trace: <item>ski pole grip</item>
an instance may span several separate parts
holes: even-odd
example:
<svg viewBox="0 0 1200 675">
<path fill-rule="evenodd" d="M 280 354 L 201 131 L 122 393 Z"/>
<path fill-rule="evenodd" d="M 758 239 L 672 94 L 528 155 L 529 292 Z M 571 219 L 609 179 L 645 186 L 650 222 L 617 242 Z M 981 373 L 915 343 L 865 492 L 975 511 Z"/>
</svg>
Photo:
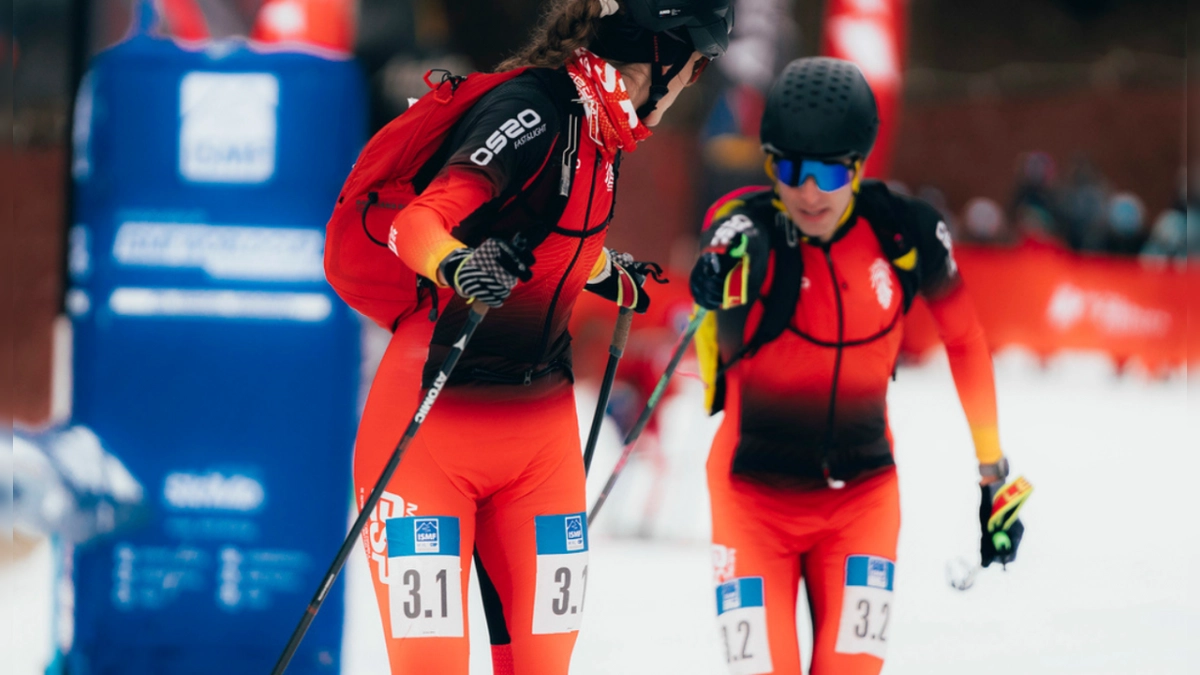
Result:
<svg viewBox="0 0 1200 675">
<path fill-rule="evenodd" d="M 625 348 L 630 334 L 634 311 L 630 308 L 621 307 L 619 311 L 609 352 L 613 357 L 620 358 Z"/>
</svg>

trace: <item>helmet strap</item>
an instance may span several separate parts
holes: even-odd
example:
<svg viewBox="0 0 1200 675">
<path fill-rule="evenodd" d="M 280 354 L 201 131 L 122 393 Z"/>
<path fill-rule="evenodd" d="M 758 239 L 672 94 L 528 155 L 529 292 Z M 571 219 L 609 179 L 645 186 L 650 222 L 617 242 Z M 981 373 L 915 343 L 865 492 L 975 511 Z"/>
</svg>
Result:
<svg viewBox="0 0 1200 675">
<path fill-rule="evenodd" d="M 654 112 L 658 104 L 669 92 L 669 84 L 683 69 L 691 59 L 692 55 L 691 51 L 681 54 L 664 74 L 659 47 L 659 36 L 653 36 L 654 57 L 650 65 L 651 84 L 647 101 L 637 109 L 638 119 L 644 119 Z"/>
</svg>

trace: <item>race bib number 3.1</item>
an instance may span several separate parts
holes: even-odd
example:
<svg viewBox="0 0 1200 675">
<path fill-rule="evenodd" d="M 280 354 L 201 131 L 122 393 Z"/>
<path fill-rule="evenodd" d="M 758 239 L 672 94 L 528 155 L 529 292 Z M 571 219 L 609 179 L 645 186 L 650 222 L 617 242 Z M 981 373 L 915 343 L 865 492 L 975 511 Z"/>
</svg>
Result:
<svg viewBox="0 0 1200 675">
<path fill-rule="evenodd" d="M 385 522 L 388 546 L 390 627 L 393 638 L 446 637 L 463 637 L 463 625 L 459 520 L 455 517 L 431 517 L 393 517 Z"/>
<path fill-rule="evenodd" d="M 764 598 L 763 577 L 743 577 L 733 579 L 717 586 L 716 595 L 719 630 L 723 643 L 729 672 L 733 675 L 758 675 L 772 672 L 773 668 L 769 649 Z"/>
<path fill-rule="evenodd" d="M 578 631 L 582 621 L 588 573 L 588 542 L 585 513 L 536 517 L 537 572 L 532 632 L 536 634 L 564 633 Z"/>
<path fill-rule="evenodd" d="M 895 564 L 891 561 L 877 556 L 853 555 L 847 557 L 844 596 L 836 649 L 838 653 L 855 654 L 869 654 L 884 660 L 886 654 L 887 634 L 891 613 Z"/>
</svg>

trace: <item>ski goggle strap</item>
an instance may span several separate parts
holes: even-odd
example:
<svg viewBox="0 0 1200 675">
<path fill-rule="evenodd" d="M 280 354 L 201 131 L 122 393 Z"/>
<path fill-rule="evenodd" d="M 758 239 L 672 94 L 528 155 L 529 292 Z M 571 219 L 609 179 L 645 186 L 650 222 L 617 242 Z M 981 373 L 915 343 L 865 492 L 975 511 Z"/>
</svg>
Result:
<svg viewBox="0 0 1200 675">
<path fill-rule="evenodd" d="M 829 163 L 812 160 L 797 160 L 775 157 L 771 159 L 774 176 L 781 182 L 792 187 L 798 187 L 812 177 L 821 191 L 832 192 L 842 188 L 851 183 L 855 173 L 854 169 L 839 162 Z"/>
</svg>

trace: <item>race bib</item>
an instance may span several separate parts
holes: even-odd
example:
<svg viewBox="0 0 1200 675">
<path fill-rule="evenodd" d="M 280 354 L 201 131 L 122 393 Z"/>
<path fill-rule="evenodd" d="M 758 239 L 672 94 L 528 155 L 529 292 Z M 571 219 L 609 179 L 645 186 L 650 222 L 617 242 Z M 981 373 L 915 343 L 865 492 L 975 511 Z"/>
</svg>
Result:
<svg viewBox="0 0 1200 675">
<path fill-rule="evenodd" d="M 882 557 L 863 555 L 852 555 L 847 558 L 846 564 L 844 596 L 836 649 L 837 653 L 854 654 L 869 654 L 881 659 L 886 657 L 887 635 L 893 595 L 894 563 Z"/>
<path fill-rule="evenodd" d="M 393 638 L 445 637 L 462 637 L 464 633 L 462 606 L 459 518 L 430 516 L 390 518 L 386 522 L 389 570 L 388 578 L 391 634 Z"/>
<path fill-rule="evenodd" d="M 729 672 L 733 675 L 758 675 L 772 672 L 773 668 L 769 649 L 764 598 L 764 583 L 762 577 L 742 577 L 733 579 L 716 587 L 717 610 L 719 630 L 725 650 L 725 656 Z"/>
<path fill-rule="evenodd" d="M 532 633 L 537 634 L 564 633 L 578 631 L 582 621 L 588 573 L 588 547 L 585 514 L 536 516 L 537 568 Z"/>
</svg>

